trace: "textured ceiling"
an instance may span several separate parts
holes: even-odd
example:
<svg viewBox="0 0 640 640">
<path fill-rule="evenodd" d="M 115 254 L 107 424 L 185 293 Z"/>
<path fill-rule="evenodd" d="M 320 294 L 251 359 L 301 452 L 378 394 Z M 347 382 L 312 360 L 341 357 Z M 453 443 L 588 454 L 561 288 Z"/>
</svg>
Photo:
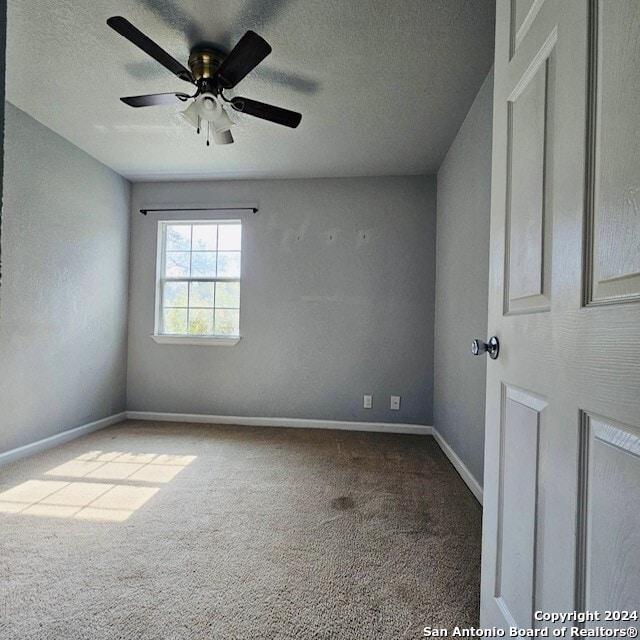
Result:
<svg viewBox="0 0 640 640">
<path fill-rule="evenodd" d="M 310 177 L 419 174 L 436 172 L 493 61 L 494 0 L 216 0 L 8 0 L 7 100 L 129 179 L 257 177 Z M 181 105 L 133 109 L 119 102 L 119 96 L 186 90 L 190 88 L 105 25 L 111 15 L 123 15 L 185 65 L 191 45 L 204 39 L 230 49 L 246 30 L 254 29 L 272 45 L 273 53 L 238 86 L 235 93 L 302 112 L 301 126 L 296 131 L 233 112 L 235 145 L 206 147 L 179 115 Z"/>
</svg>

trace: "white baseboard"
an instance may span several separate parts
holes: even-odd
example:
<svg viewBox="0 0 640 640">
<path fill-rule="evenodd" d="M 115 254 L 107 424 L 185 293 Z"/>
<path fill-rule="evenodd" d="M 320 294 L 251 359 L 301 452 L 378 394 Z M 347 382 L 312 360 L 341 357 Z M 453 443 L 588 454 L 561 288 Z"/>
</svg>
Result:
<svg viewBox="0 0 640 640">
<path fill-rule="evenodd" d="M 403 434 L 426 435 L 433 436 L 437 443 L 476 498 L 482 505 L 483 495 L 483 490 L 481 486 L 468 468 L 451 447 L 435 428 L 431 426 L 397 423 L 382 423 L 285 418 L 251 417 L 153 412 L 139 411 L 127 411 L 127 418 L 146 421 L 160 421 L 213 424 L 224 424 L 246 426 L 284 427 L 297 428 L 330 429 Z"/>
<path fill-rule="evenodd" d="M 132 419 L 150 421 L 160 421 L 213 424 L 222 424 L 246 426 L 286 427 L 294 428 L 327 429 L 423 435 L 433 435 L 433 430 L 432 426 L 398 423 L 381 423 L 289 418 L 251 417 L 214 415 L 169 413 L 138 411 L 127 411 L 127 418 Z"/>
<path fill-rule="evenodd" d="M 450 461 L 468 487 L 482 506 L 483 503 L 483 489 L 475 477 L 449 444 L 441 435 L 435 427 L 432 430 L 432 434 L 439 446 Z"/>
<path fill-rule="evenodd" d="M 67 442 L 79 437 L 112 425 L 124 421 L 127 417 L 126 412 L 122 412 L 54 435 L 30 444 L 13 449 L 0 454 L 0 467 Z"/>
<path fill-rule="evenodd" d="M 0 467 L 59 445 L 79 437 L 123 421 L 127 419 L 212 424 L 227 424 L 231 425 L 344 430 L 433 436 L 437 443 L 481 505 L 483 498 L 483 490 L 481 486 L 468 468 L 437 430 L 431 426 L 400 423 L 383 423 L 286 418 L 251 417 L 135 411 L 126 411 L 63 432 L 24 446 L 0 453 Z"/>
</svg>

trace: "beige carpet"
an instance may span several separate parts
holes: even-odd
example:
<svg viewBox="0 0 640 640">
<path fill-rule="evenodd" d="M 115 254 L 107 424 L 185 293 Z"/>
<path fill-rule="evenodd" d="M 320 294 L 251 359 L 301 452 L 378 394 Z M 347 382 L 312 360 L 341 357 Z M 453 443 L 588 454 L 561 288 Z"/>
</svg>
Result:
<svg viewBox="0 0 640 640">
<path fill-rule="evenodd" d="M 320 639 L 353 640 L 421 638 L 423 626 L 478 625 L 481 509 L 431 437 L 331 431 L 149 423 L 129 421 L 0 469 L 0 637 L 4 639 L 222 639 Z"/>
</svg>

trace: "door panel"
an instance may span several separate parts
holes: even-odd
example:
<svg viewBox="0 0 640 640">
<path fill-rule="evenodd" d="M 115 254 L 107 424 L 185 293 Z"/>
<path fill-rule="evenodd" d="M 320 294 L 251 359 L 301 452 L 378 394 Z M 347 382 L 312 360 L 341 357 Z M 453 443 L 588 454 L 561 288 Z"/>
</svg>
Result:
<svg viewBox="0 0 640 640">
<path fill-rule="evenodd" d="M 487 384 L 481 626 L 532 627 L 532 611 L 613 610 L 640 606 L 640 457 L 637 451 L 640 433 L 640 147 L 640 3 L 636 0 L 497 0 L 488 331 L 501 339 L 500 357 L 487 363 Z"/>
<path fill-rule="evenodd" d="M 638 525 L 638 510 L 640 506 L 640 431 L 585 413 L 583 417 L 581 474 L 582 494 L 578 523 L 581 537 L 578 560 L 578 602 L 581 609 L 594 611 L 613 610 L 636 610 L 638 605 L 640 590 L 640 529 Z M 621 625 L 606 621 L 601 626 L 614 628 Z"/>
<path fill-rule="evenodd" d="M 544 0 L 511 0 L 511 55 L 513 55 L 522 41 L 528 29 L 533 22 Z"/>
<path fill-rule="evenodd" d="M 631 1 L 599 0 L 593 8 L 592 113 L 592 159 L 593 171 L 589 186 L 591 190 L 590 224 L 592 241 L 589 258 L 591 288 L 588 292 L 587 303 L 606 303 L 640 299 L 640 173 L 640 144 L 625 144 L 629 140 L 640 141 L 640 75 L 634 53 L 640 44 L 640 3 Z M 619 230 L 624 230 L 624 236 L 619 236 Z M 621 100 L 620 95 L 625 95 L 628 99 Z"/>
<path fill-rule="evenodd" d="M 541 414 L 547 402 L 526 391 L 506 386 L 503 390 L 504 402 L 501 444 L 497 555 L 497 567 L 495 597 L 506 619 L 512 626 L 529 627 L 533 625 L 537 501 L 539 432 Z"/>
<path fill-rule="evenodd" d="M 550 224 L 548 206 L 550 199 L 545 176 L 552 158 L 553 113 L 555 107 L 553 97 L 555 77 L 552 53 L 556 37 L 554 32 L 535 59 L 508 99 L 508 158 L 506 230 L 507 242 L 505 313 L 523 313 L 549 310 L 550 264 Z"/>
</svg>

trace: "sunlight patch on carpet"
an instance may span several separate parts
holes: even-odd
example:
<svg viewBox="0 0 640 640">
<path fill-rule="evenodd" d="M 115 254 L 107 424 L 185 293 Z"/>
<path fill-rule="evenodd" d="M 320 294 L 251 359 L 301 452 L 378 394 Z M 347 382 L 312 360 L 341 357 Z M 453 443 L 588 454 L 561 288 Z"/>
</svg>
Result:
<svg viewBox="0 0 640 640">
<path fill-rule="evenodd" d="M 197 457 L 162 454 L 138 454 L 115 451 L 110 452 L 96 451 L 91 451 L 46 472 L 45 475 L 78 478 L 88 478 L 106 480 L 124 480 L 154 482 L 169 482 Z"/>
<path fill-rule="evenodd" d="M 140 485 L 136 483 L 168 483 L 197 457 L 165 454 L 139 454 L 116 451 L 109 452 L 90 451 L 48 471 L 43 475 L 70 478 L 79 478 L 83 480 L 43 480 L 33 479 L 0 493 L 0 513 L 66 518 L 106 522 L 124 522 L 159 491 L 159 487 Z M 112 481 L 124 481 L 128 484 L 116 484 Z M 98 482 L 104 480 L 112 482 Z"/>
</svg>

